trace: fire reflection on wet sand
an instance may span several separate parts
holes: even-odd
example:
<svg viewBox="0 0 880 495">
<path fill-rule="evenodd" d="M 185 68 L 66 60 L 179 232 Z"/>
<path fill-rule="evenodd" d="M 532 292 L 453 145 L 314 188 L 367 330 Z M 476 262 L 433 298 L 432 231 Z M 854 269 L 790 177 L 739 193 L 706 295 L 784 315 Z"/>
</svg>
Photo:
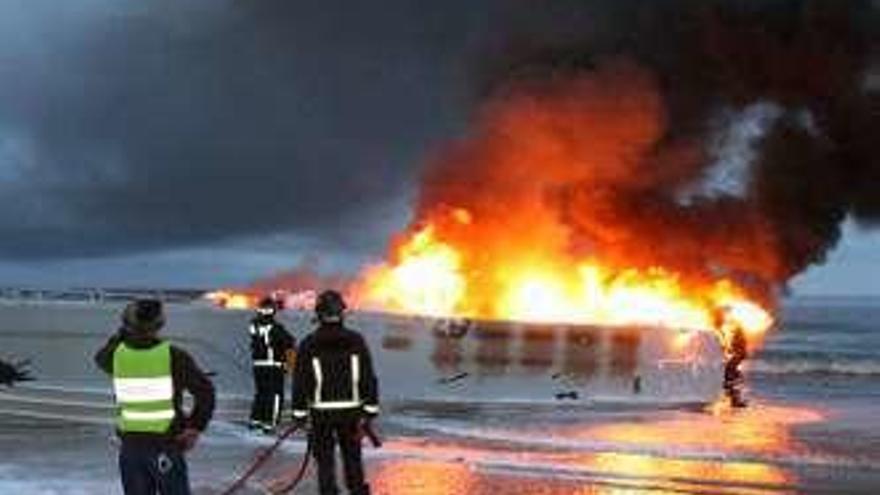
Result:
<svg viewBox="0 0 880 495">
<path fill-rule="evenodd" d="M 373 490 L 378 493 L 408 493 L 426 495 L 455 495 L 472 493 L 477 483 L 476 476 L 468 466 L 462 464 L 406 459 L 382 464 L 373 474 L 371 482 Z"/>
<path fill-rule="evenodd" d="M 473 445 L 480 435 L 473 438 L 449 437 L 428 441 L 397 440 L 391 447 L 401 458 L 384 461 L 371 474 L 376 493 L 416 493 L 430 495 L 518 493 L 564 494 L 685 493 L 789 493 L 797 490 L 798 480 L 795 471 L 787 467 L 786 457 L 809 454 L 791 433 L 794 426 L 825 420 L 820 412 L 806 408 L 765 405 L 743 411 L 730 411 L 721 400 L 704 413 L 658 414 L 662 418 L 652 422 L 641 413 L 637 419 L 622 418 L 616 421 L 556 428 L 537 438 L 538 431 L 519 431 L 509 443 L 493 442 L 489 445 Z M 565 439 L 557 446 L 542 441 L 551 438 Z M 486 431 L 488 438 L 503 438 L 503 433 Z"/>
</svg>

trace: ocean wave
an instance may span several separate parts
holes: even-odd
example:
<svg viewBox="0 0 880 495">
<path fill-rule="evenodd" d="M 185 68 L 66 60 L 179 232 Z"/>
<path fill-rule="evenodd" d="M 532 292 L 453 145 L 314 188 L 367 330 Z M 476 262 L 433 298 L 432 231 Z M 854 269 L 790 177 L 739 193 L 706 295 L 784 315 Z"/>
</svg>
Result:
<svg viewBox="0 0 880 495">
<path fill-rule="evenodd" d="M 803 359 L 805 360 L 770 360 L 758 359 L 752 361 L 748 361 L 744 366 L 748 372 L 762 374 L 804 374 L 827 375 L 854 375 L 863 376 L 880 375 L 880 361 L 872 360 L 837 360 L 826 361 Z"/>
</svg>

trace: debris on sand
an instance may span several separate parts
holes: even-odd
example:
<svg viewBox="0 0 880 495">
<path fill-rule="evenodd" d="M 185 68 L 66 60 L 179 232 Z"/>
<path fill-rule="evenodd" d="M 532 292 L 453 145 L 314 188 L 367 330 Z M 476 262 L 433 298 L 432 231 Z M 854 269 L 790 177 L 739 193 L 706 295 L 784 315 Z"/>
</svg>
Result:
<svg viewBox="0 0 880 495">
<path fill-rule="evenodd" d="M 27 368 L 30 363 L 30 359 L 12 363 L 8 363 L 0 360 L 0 384 L 8 386 L 14 386 L 16 382 L 31 381 L 34 379 Z"/>
</svg>

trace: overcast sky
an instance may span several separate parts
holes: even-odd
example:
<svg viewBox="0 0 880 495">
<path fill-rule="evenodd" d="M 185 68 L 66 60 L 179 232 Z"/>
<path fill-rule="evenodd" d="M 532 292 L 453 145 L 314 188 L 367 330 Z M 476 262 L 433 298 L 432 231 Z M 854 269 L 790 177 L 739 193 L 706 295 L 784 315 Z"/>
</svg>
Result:
<svg viewBox="0 0 880 495">
<path fill-rule="evenodd" d="M 106 0 L 11 0 L 0 3 L 0 275 L 8 283 L 141 283 L 205 284 L 239 282 L 297 262 L 300 255 L 320 253 L 329 266 L 352 266 L 382 250 L 388 234 L 406 223 L 408 201 L 424 154 L 466 121 L 468 75 L 465 62 L 487 21 L 489 9 L 468 9 L 468 1 L 430 3 L 401 1 L 383 2 L 384 9 L 339 0 L 326 2 L 189 0 L 146 2 Z"/>
<path fill-rule="evenodd" d="M 208 287 L 243 283 L 298 264 L 302 257 L 318 255 L 327 269 L 352 269 L 383 254 L 387 235 L 406 224 L 415 181 L 426 154 L 465 126 L 473 103 L 473 62 L 493 40 L 498 2 L 385 0 L 377 3 L 344 1 L 130 0 L 6 0 L 0 3 L 0 285 L 142 285 Z M 795 289 L 811 293 L 880 293 L 880 236 L 850 230 L 827 264 L 797 279 Z"/>
</svg>

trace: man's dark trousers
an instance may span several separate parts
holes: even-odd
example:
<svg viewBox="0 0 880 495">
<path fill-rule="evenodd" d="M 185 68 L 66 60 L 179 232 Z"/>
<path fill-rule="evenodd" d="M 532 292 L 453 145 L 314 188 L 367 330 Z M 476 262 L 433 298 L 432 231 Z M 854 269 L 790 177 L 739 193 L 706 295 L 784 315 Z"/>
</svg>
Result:
<svg viewBox="0 0 880 495">
<path fill-rule="evenodd" d="M 119 454 L 119 464 L 123 488 L 126 495 L 190 495 L 190 489 L 188 479 L 188 468 L 183 454 L 175 446 L 166 445 L 161 442 L 135 441 L 123 439 Z"/>
<path fill-rule="evenodd" d="M 360 425 L 361 417 L 360 411 L 338 411 L 328 412 L 313 412 L 310 434 L 311 447 L 318 466 L 319 489 L 320 495 L 335 495 L 339 494 L 335 478 L 335 447 L 338 442 L 342 459 L 346 487 L 351 495 L 370 495 L 369 485 L 365 484 L 362 460 Z"/>
<path fill-rule="evenodd" d="M 251 420 L 262 424 L 275 426 L 279 415 L 283 408 L 285 369 L 280 366 L 254 366 L 253 371 L 255 390 L 255 394 L 251 410 Z"/>
</svg>

